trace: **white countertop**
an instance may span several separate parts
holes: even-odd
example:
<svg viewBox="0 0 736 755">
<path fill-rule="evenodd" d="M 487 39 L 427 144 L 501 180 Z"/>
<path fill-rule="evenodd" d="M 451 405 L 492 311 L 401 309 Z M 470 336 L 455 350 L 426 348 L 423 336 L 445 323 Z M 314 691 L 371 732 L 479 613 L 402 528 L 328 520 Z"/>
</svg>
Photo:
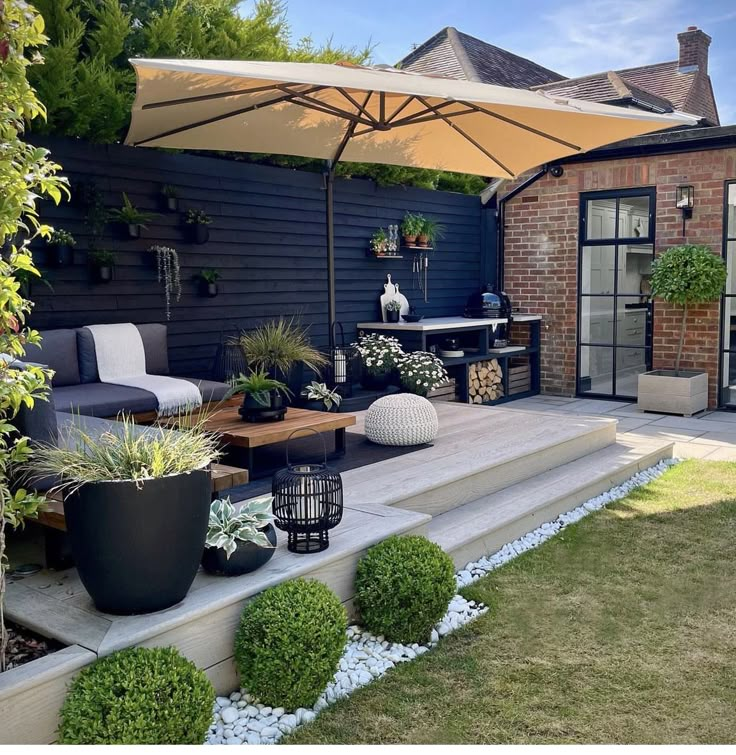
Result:
<svg viewBox="0 0 736 755">
<path fill-rule="evenodd" d="M 357 324 L 357 329 L 374 330 L 384 330 L 424 332 L 436 330 L 473 328 L 484 325 L 489 326 L 503 324 L 509 321 L 505 318 L 467 318 L 459 316 L 445 317 L 426 318 L 416 323 L 401 322 L 397 323 L 371 322 L 362 322 Z M 514 314 L 513 322 L 529 322 L 543 319 L 539 315 Z"/>
</svg>

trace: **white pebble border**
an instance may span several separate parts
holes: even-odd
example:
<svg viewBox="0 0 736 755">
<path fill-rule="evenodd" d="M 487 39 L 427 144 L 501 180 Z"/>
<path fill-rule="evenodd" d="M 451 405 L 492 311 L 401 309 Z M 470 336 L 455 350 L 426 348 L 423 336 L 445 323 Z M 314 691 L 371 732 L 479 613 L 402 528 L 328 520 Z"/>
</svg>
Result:
<svg viewBox="0 0 736 755">
<path fill-rule="evenodd" d="M 320 711 L 383 675 L 398 664 L 410 661 L 427 652 L 438 643 L 440 638 L 474 620 L 488 611 L 487 607 L 456 594 L 450 602 L 447 613 L 432 631 L 428 644 L 403 645 L 389 642 L 382 636 L 375 636 L 354 624 L 347 629 L 347 644 L 334 677 L 312 708 L 301 708 L 289 713 L 282 707 L 273 708 L 262 704 L 244 690 L 234 692 L 228 697 L 217 697 L 214 707 L 214 718 L 205 744 L 272 744 L 301 725 L 313 721 Z M 621 484 L 544 524 L 520 538 L 505 545 L 496 553 L 468 564 L 456 574 L 457 588 L 465 587 L 526 551 L 538 546 L 569 525 L 625 496 L 634 489 L 655 480 L 678 460 L 667 459 L 638 473 Z"/>
</svg>

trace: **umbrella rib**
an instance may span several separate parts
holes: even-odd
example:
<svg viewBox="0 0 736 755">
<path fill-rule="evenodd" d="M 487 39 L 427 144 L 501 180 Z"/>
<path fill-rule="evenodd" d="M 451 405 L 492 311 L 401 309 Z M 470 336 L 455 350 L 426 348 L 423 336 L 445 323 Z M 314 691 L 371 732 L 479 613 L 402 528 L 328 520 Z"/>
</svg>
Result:
<svg viewBox="0 0 736 755">
<path fill-rule="evenodd" d="M 394 118 L 406 108 L 415 98 L 413 95 L 408 97 L 400 106 L 395 109 L 393 113 L 389 116 L 387 120 L 387 124 L 391 124 Z"/>
<path fill-rule="evenodd" d="M 335 164 L 339 161 L 348 143 L 353 136 L 358 123 L 357 121 L 352 121 L 349 125 L 332 159 L 332 163 Z M 373 91 L 369 91 L 361 107 L 357 102 L 356 106 L 363 110 L 367 105 L 374 93 Z"/>
<path fill-rule="evenodd" d="M 357 115 L 314 98 L 295 92 L 292 101 L 296 104 L 300 104 L 304 107 L 351 121 L 357 122 L 367 126 L 373 126 L 376 121 L 367 120 Z"/>
<path fill-rule="evenodd" d="M 444 114 L 438 113 L 443 121 L 454 130 L 475 147 L 487 157 L 508 173 L 510 178 L 514 178 L 514 173 L 505 165 L 472 137 L 461 128 L 454 123 Z M 423 97 L 416 98 L 426 107 L 430 109 L 434 109 Z"/>
<path fill-rule="evenodd" d="M 144 145 L 159 139 L 185 132 L 203 126 L 208 125 L 256 110 L 293 99 L 296 93 L 290 93 L 280 97 L 261 103 L 251 105 L 226 113 L 215 116 L 169 130 L 155 135 L 134 143 L 134 146 Z M 318 91 L 324 88 L 323 86 L 314 86 L 309 91 Z"/>
<path fill-rule="evenodd" d="M 380 130 L 390 130 L 401 127 L 414 125 L 438 120 L 442 118 L 442 114 L 431 114 L 419 118 L 403 119 L 400 121 L 392 123 L 389 121 L 387 124 L 388 128 L 380 129 L 375 126 L 367 128 L 354 134 L 355 137 L 360 136 Z M 444 114 L 448 117 L 455 117 L 477 112 L 473 109 L 468 108 L 457 112 Z"/>
<path fill-rule="evenodd" d="M 359 113 L 363 115 L 374 123 L 378 123 L 373 115 L 366 109 L 367 103 L 369 101 L 370 97 L 366 100 L 364 105 L 362 105 L 346 91 L 341 87 L 336 87 L 336 90 L 353 105 L 357 109 Z"/>
<path fill-rule="evenodd" d="M 458 103 L 453 100 L 448 100 L 439 104 L 436 106 L 429 106 L 423 98 L 417 95 L 413 97 L 425 105 L 425 109 L 404 118 L 394 121 L 389 118 L 389 124 L 393 127 L 402 126 L 410 122 L 419 117 L 432 113 L 437 115 L 440 110 L 456 104 L 462 104 L 466 107 L 470 106 L 466 103 Z"/>
<path fill-rule="evenodd" d="M 141 110 L 146 110 L 191 103 L 216 100 L 231 97 L 257 93 L 264 91 L 279 89 L 280 85 L 270 84 L 252 88 L 190 97 L 145 104 L 141 107 Z M 290 84 L 287 86 L 293 86 L 298 84 Z"/>
<path fill-rule="evenodd" d="M 568 142 L 551 134 L 542 131 L 515 120 L 499 114 L 470 102 L 462 101 L 458 101 L 462 104 L 479 112 L 525 130 L 546 139 L 550 140 L 579 152 L 583 150 L 581 146 Z"/>
</svg>

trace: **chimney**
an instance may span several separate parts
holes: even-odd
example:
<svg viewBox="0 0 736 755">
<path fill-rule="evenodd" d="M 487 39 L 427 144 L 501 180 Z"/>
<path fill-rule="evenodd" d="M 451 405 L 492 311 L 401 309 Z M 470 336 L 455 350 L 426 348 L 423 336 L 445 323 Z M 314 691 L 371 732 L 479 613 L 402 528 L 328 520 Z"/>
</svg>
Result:
<svg viewBox="0 0 736 755">
<path fill-rule="evenodd" d="M 708 74 L 708 51 L 711 41 L 711 37 L 695 26 L 689 26 L 686 31 L 678 34 L 679 50 L 679 57 L 678 66 L 680 71 L 684 73 L 691 72 L 697 70 L 704 74 Z"/>
</svg>

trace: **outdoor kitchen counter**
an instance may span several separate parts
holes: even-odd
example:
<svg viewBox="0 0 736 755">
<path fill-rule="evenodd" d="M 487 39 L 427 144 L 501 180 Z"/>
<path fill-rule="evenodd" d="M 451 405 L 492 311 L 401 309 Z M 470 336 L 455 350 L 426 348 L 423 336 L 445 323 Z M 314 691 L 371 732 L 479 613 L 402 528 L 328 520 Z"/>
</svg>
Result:
<svg viewBox="0 0 736 755">
<path fill-rule="evenodd" d="M 458 330 L 466 328 L 476 328 L 484 325 L 493 326 L 508 323 L 507 318 L 467 318 L 460 316 L 446 317 L 426 318 L 416 323 L 406 323 L 362 322 L 357 324 L 357 330 L 387 330 L 404 331 L 427 332 L 445 330 Z M 537 321 L 542 319 L 541 315 L 519 314 L 514 314 L 512 320 L 517 323 Z"/>
</svg>

